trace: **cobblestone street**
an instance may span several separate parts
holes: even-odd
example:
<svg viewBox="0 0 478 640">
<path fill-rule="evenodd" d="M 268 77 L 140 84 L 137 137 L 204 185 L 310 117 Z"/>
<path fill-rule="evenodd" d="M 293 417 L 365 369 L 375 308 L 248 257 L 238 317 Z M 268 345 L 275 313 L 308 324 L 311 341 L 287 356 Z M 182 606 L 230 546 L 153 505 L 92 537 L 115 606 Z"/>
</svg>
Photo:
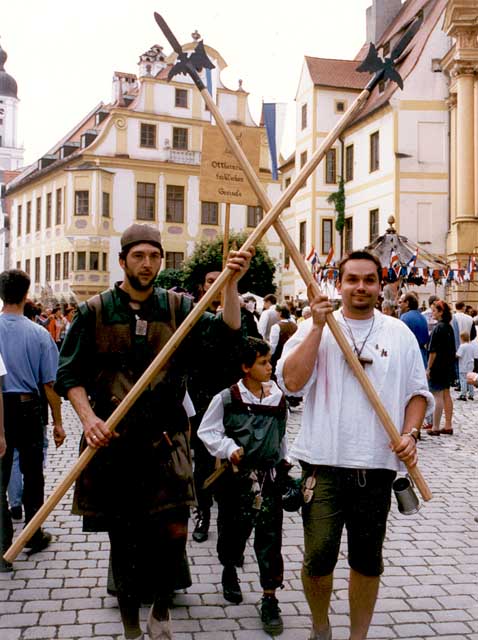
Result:
<svg viewBox="0 0 478 640">
<path fill-rule="evenodd" d="M 421 469 L 435 496 L 417 515 L 408 516 L 399 515 L 394 498 L 385 547 L 385 571 L 369 639 L 407 639 L 478 640 L 478 524 L 473 520 L 478 510 L 478 402 L 455 402 L 454 436 L 431 437 L 424 435 L 419 445 Z M 5 640 L 41 638 L 92 638 L 110 640 L 120 637 L 122 630 L 116 600 L 107 595 L 105 586 L 109 547 L 106 534 L 84 534 L 79 518 L 70 514 L 71 490 L 50 516 L 45 528 L 54 535 L 54 541 L 48 549 L 29 558 L 22 552 L 14 563 L 15 573 L 0 575 L 0 639 Z M 240 574 L 245 601 L 240 605 L 226 604 L 222 596 L 220 581 L 221 569 L 215 553 L 216 535 L 213 527 L 208 541 L 202 544 L 190 542 L 188 550 L 194 584 L 186 593 L 176 594 L 173 615 L 174 640 L 260 640 L 269 637 L 262 631 L 258 611 L 260 589 L 252 547 L 248 546 L 244 568 Z M 285 513 L 283 552 L 286 565 L 284 589 L 278 594 L 284 620 L 283 640 L 306 640 L 310 627 L 309 613 L 301 588 L 302 529 L 300 515 Z M 48 494 L 76 460 L 80 427 L 69 404 L 64 402 L 63 409 L 68 441 L 60 450 L 50 446 L 46 473 Z M 347 567 L 343 545 L 334 588 L 331 619 L 334 640 L 348 639 Z M 296 432 L 301 412 L 295 409 L 289 424 L 291 437 Z M 148 609 L 143 608 L 142 621 L 146 619 Z"/>
</svg>

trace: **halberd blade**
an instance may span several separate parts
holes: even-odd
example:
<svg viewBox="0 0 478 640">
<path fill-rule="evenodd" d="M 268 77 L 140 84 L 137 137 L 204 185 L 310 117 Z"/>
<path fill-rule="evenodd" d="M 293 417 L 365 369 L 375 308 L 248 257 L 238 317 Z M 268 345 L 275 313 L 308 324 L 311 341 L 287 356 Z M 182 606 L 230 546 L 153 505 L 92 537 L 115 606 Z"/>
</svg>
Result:
<svg viewBox="0 0 478 640">
<path fill-rule="evenodd" d="M 196 70 L 200 72 L 203 68 L 207 68 L 212 69 L 216 67 L 209 58 L 207 54 L 204 46 L 203 41 L 199 41 L 195 49 L 188 58 L 188 62 L 193 65 Z"/>
<path fill-rule="evenodd" d="M 166 38 L 176 53 L 181 54 L 182 50 L 181 46 L 167 24 L 160 14 L 154 11 L 154 16 L 157 23 Z"/>
<path fill-rule="evenodd" d="M 416 34 L 420 28 L 423 22 L 423 17 L 421 16 L 418 18 L 416 18 L 393 49 L 390 55 L 390 59 L 393 61 L 397 60 L 405 50 Z"/>
</svg>

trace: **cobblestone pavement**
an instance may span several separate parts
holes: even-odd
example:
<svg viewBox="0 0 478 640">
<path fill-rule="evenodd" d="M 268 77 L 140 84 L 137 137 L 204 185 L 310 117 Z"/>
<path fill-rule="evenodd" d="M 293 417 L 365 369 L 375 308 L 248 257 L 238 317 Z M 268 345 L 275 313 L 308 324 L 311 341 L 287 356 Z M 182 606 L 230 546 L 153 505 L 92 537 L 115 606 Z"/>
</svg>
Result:
<svg viewBox="0 0 478 640">
<path fill-rule="evenodd" d="M 424 435 L 420 445 L 420 467 L 435 497 L 414 516 L 401 516 L 393 504 L 385 549 L 385 571 L 369 639 L 407 639 L 478 640 L 478 524 L 473 520 L 478 511 L 478 403 L 455 401 L 455 435 L 434 438 Z M 54 541 L 48 549 L 29 558 L 22 552 L 14 563 L 14 574 L 0 574 L 0 640 L 47 638 L 112 640 L 121 636 L 121 625 L 116 600 L 108 596 L 105 589 L 109 546 L 105 534 L 83 534 L 79 518 L 70 514 L 71 490 L 48 518 L 46 527 L 54 536 Z M 215 553 L 216 534 L 214 527 L 208 541 L 202 544 L 191 542 L 188 548 L 194 584 L 186 593 L 176 594 L 173 615 L 174 640 L 260 640 L 269 637 L 262 631 L 258 613 L 260 591 L 252 547 L 247 548 L 244 568 L 240 575 L 245 600 L 240 606 L 226 604 L 221 594 L 220 579 L 221 569 Z M 310 627 L 309 613 L 301 588 L 302 529 L 299 515 L 286 513 L 284 527 L 285 586 L 278 595 L 284 620 L 283 640 L 306 640 Z M 50 447 L 46 474 L 48 494 L 75 461 L 80 427 L 69 404 L 64 402 L 63 408 L 68 438 L 63 448 Z M 335 640 L 348 639 L 347 563 L 342 551 L 337 569 L 332 602 L 331 620 Z M 291 436 L 297 431 L 301 411 L 295 409 L 290 421 Z M 144 607 L 141 617 L 144 623 L 148 611 Z"/>
</svg>

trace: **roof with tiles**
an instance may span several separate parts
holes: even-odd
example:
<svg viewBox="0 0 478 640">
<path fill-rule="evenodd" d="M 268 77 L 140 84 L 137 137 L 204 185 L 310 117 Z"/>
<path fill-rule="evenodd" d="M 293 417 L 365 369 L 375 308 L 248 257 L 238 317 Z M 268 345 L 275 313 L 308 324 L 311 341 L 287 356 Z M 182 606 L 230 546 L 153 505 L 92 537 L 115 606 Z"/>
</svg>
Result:
<svg viewBox="0 0 478 640">
<path fill-rule="evenodd" d="M 344 88 L 356 90 L 362 90 L 365 86 L 368 80 L 366 75 L 356 71 L 357 64 L 356 61 L 320 58 L 306 56 L 305 59 L 312 81 L 316 85 L 338 88 Z"/>
</svg>

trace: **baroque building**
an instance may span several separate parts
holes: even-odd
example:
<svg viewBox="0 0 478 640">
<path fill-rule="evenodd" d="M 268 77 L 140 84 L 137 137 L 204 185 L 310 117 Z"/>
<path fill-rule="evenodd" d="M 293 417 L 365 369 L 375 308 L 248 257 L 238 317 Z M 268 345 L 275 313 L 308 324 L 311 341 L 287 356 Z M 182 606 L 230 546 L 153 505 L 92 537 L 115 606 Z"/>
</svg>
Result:
<svg viewBox="0 0 478 640">
<path fill-rule="evenodd" d="M 157 225 L 161 232 L 165 256 L 162 268 L 179 268 L 198 240 L 222 234 L 226 205 L 215 202 L 201 202 L 199 198 L 199 178 L 204 127 L 211 123 L 211 117 L 197 89 L 188 76 L 177 75 L 168 83 L 168 74 L 176 59 L 176 54 L 167 55 L 161 46 L 155 45 L 139 57 L 138 74 L 115 72 L 113 78 L 113 96 L 110 104 L 100 103 L 42 157 L 9 183 L 7 193 L 12 205 L 10 265 L 28 271 L 32 278 L 32 294 L 38 297 L 46 292 L 57 298 L 74 296 L 82 300 L 106 288 L 122 277 L 118 261 L 120 236 L 127 226 L 135 222 Z M 228 122 L 258 129 L 248 108 L 248 95 L 240 82 L 237 90 L 228 89 L 222 82 L 220 75 L 226 64 L 218 51 L 206 45 L 207 54 L 215 66 L 207 80 L 217 105 Z M 265 130 L 260 127 L 260 178 L 271 199 L 276 199 L 280 187 L 271 177 L 269 152 Z M 262 213 L 256 206 L 231 205 L 231 229 L 240 230 L 255 227 Z M 275 232 L 270 230 L 266 239 L 272 255 L 279 256 L 280 246 Z M 191 43 L 184 46 L 185 51 L 192 51 L 200 37 L 196 32 Z"/>
<path fill-rule="evenodd" d="M 382 82 L 375 88 L 366 104 L 336 143 L 285 212 L 284 222 L 305 257 L 315 249 L 322 265 L 332 246 L 336 261 L 345 251 L 365 246 L 387 230 L 387 217 L 394 216 L 398 233 L 407 237 L 428 251 L 445 257 L 452 266 L 465 266 L 470 255 L 475 255 L 478 248 L 478 0 L 374 0 L 367 12 L 367 40 L 353 61 L 305 57 L 296 97 L 296 151 L 282 166 L 282 189 L 299 170 L 369 81 L 369 75 L 357 73 L 356 68 L 367 54 L 369 42 L 374 42 L 381 56 L 386 57 L 416 17 L 424 19 L 421 28 L 398 61 L 397 68 L 403 79 L 403 91 L 394 83 Z M 338 190 L 340 178 L 344 179 L 345 217 L 342 236 L 335 229 L 336 213 L 327 198 Z M 290 297 L 305 295 L 303 283 L 291 265 L 283 274 L 283 292 Z M 478 301 L 478 288 L 472 281 L 464 284 L 453 283 L 447 294 L 450 298 L 465 297 L 476 305 Z M 428 287 L 420 287 L 419 294 L 424 297 L 435 291 L 430 282 Z"/>
</svg>

